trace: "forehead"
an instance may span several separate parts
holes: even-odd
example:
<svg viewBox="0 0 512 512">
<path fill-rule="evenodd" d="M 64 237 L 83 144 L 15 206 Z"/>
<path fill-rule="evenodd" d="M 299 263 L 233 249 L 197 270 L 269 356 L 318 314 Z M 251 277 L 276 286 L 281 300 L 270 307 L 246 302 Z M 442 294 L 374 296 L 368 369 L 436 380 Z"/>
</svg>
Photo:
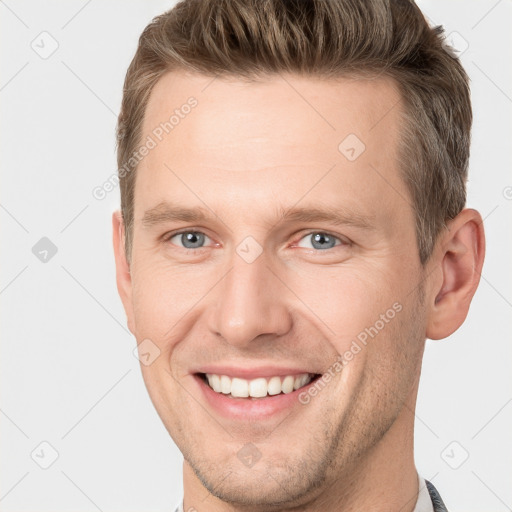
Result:
<svg viewBox="0 0 512 512">
<path fill-rule="evenodd" d="M 267 152 L 272 152 L 270 164 L 275 164 L 275 146 L 301 146 L 303 155 L 311 152 L 315 156 L 346 135 L 354 132 L 370 143 L 373 138 L 384 137 L 390 142 L 398 119 L 400 97 L 392 78 L 359 79 L 353 78 L 325 79 L 292 75 L 275 75 L 252 82 L 246 82 L 231 78 L 215 78 L 183 72 L 171 72 L 164 75 L 155 85 L 149 99 L 144 120 L 143 133 L 148 134 L 175 114 L 172 130 L 166 138 L 166 142 L 188 142 L 189 157 L 200 156 L 216 157 L 214 164 L 229 164 L 234 156 L 238 159 L 242 154 L 228 154 L 218 149 L 245 148 L 250 147 L 252 151 L 247 160 L 258 165 L 253 150 L 258 146 L 258 160 L 262 160 Z M 187 102 L 193 97 L 198 104 L 188 112 Z M 232 166 L 219 165 L 228 168 Z"/>
<path fill-rule="evenodd" d="M 336 198 L 358 203 L 361 209 L 374 207 L 386 197 L 395 202 L 398 194 L 407 195 L 398 171 L 397 146 L 399 134 L 401 100 L 394 83 L 390 78 L 366 79 L 344 78 L 330 80 L 292 75 L 277 75 L 249 83 L 233 78 L 215 78 L 183 72 L 170 72 L 163 76 L 154 87 L 146 109 L 141 141 L 152 139 L 155 144 L 139 164 L 135 197 L 135 213 L 141 215 L 144 209 L 165 201 L 187 197 L 198 205 L 200 196 L 215 201 L 229 200 L 231 204 L 243 195 L 244 207 L 251 203 L 263 205 L 278 201 L 286 209 L 285 194 L 294 202 L 308 189 L 308 199 L 326 197 L 334 207 Z"/>
</svg>

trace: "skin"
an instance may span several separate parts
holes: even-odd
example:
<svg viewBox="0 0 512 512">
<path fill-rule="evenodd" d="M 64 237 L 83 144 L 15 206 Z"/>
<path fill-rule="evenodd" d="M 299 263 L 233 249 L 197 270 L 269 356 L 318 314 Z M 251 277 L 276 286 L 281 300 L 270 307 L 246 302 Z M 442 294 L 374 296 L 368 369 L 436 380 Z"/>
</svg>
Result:
<svg viewBox="0 0 512 512">
<path fill-rule="evenodd" d="M 162 353 L 150 366 L 140 365 L 149 395 L 164 424 L 184 456 L 184 506 L 199 511 L 413 511 L 419 485 L 413 457 L 414 413 L 425 338 L 442 339 L 456 330 L 464 320 L 478 283 L 484 256 L 484 236 L 481 217 L 475 210 L 465 209 L 443 231 L 426 266 L 420 265 L 410 196 L 397 168 L 401 101 L 391 79 L 328 81 L 290 75 L 274 76 L 253 84 L 174 71 L 161 78 L 151 94 L 144 122 L 143 139 L 192 95 L 199 103 L 139 164 L 135 189 L 133 245 L 130 264 L 124 256 L 124 226 L 119 211 L 112 216 L 118 288 L 127 316 L 128 325 L 138 342 L 149 338 Z M 372 325 L 397 302 L 402 308 L 311 401 L 262 422 L 234 421 L 219 415 L 204 399 L 191 372 L 200 364 L 287 365 L 324 374 L 364 329 Z M 144 213 L 165 201 L 175 205 L 206 208 L 213 218 L 201 223 L 171 221 L 144 226 Z M 323 208 L 330 206 L 346 213 L 347 223 L 338 226 L 329 221 L 283 223 L 282 212 L 294 206 Z M 341 141 L 352 132 L 367 146 L 355 161 L 350 161 L 337 149 Z M 183 228 L 207 234 L 201 249 L 184 249 L 182 237 L 164 238 Z M 249 264 L 235 250 L 248 235 L 255 239 L 264 252 Z M 249 441 L 256 446 L 262 457 L 252 468 L 242 464 L 236 453 Z M 312 234 L 320 232 L 336 237 L 336 244 L 313 245 Z M 357 226 L 353 219 L 366 219 L 367 227 Z"/>
</svg>

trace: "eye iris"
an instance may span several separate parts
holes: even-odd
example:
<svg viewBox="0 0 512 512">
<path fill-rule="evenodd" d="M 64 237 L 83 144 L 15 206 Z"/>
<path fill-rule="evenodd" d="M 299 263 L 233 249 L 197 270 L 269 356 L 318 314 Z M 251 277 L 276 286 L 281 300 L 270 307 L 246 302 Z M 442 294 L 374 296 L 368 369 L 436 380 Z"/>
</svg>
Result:
<svg viewBox="0 0 512 512">
<path fill-rule="evenodd" d="M 335 238 L 323 233 L 315 233 L 317 234 L 313 234 L 313 245 L 316 249 L 320 249 L 331 248 L 335 246 Z M 326 241 L 332 244 L 328 246 L 324 244 L 325 245 L 316 246 L 315 244 L 319 243 L 323 244 L 321 243 L 327 242 Z"/>
<path fill-rule="evenodd" d="M 187 233 L 182 233 L 181 238 L 182 245 L 186 248 L 196 248 L 200 247 L 203 242 L 204 244 L 204 235 L 200 233 L 196 232 L 185 232 Z M 187 243 L 191 243 L 193 245 L 188 247 Z"/>
</svg>

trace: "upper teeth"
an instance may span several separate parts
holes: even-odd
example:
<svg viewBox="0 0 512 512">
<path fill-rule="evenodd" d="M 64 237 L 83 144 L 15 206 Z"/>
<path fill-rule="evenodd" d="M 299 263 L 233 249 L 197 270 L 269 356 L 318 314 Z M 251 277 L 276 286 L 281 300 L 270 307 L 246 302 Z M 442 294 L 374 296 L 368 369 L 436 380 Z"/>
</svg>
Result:
<svg viewBox="0 0 512 512">
<path fill-rule="evenodd" d="M 251 380 L 214 374 L 206 374 L 207 379 L 210 386 L 215 392 L 226 394 L 230 394 L 234 397 L 264 397 L 268 395 L 276 395 L 282 392 L 289 393 L 309 383 L 312 378 L 312 374 L 305 373 L 298 375 L 290 375 L 282 378 L 278 376 L 268 378 L 258 378 Z"/>
</svg>

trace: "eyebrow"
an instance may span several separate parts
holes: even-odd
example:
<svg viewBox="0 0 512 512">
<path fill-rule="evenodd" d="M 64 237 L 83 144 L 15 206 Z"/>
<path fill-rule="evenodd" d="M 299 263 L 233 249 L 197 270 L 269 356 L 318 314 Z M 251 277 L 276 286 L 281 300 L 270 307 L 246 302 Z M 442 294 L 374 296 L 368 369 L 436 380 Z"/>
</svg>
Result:
<svg viewBox="0 0 512 512">
<path fill-rule="evenodd" d="M 175 221 L 190 222 L 203 222 L 210 219 L 215 215 L 209 214 L 208 210 L 201 207 L 197 208 L 189 208 L 171 205 L 171 203 L 163 202 L 145 212 L 141 222 L 144 227 L 150 227 L 164 223 Z"/>
<path fill-rule="evenodd" d="M 375 229 L 375 225 L 372 223 L 373 217 L 367 217 L 346 207 L 339 207 L 325 206 L 321 208 L 315 207 L 293 207 L 287 210 L 282 207 L 278 209 L 278 221 L 271 225 L 279 223 L 300 223 L 327 222 L 333 225 L 340 226 L 351 226 L 367 230 Z M 150 228 L 162 224 L 172 222 L 183 222 L 196 223 L 207 222 L 215 219 L 216 215 L 211 211 L 202 207 L 192 208 L 173 205 L 167 202 L 163 202 L 145 212 L 141 222 L 144 228 Z"/>
</svg>

